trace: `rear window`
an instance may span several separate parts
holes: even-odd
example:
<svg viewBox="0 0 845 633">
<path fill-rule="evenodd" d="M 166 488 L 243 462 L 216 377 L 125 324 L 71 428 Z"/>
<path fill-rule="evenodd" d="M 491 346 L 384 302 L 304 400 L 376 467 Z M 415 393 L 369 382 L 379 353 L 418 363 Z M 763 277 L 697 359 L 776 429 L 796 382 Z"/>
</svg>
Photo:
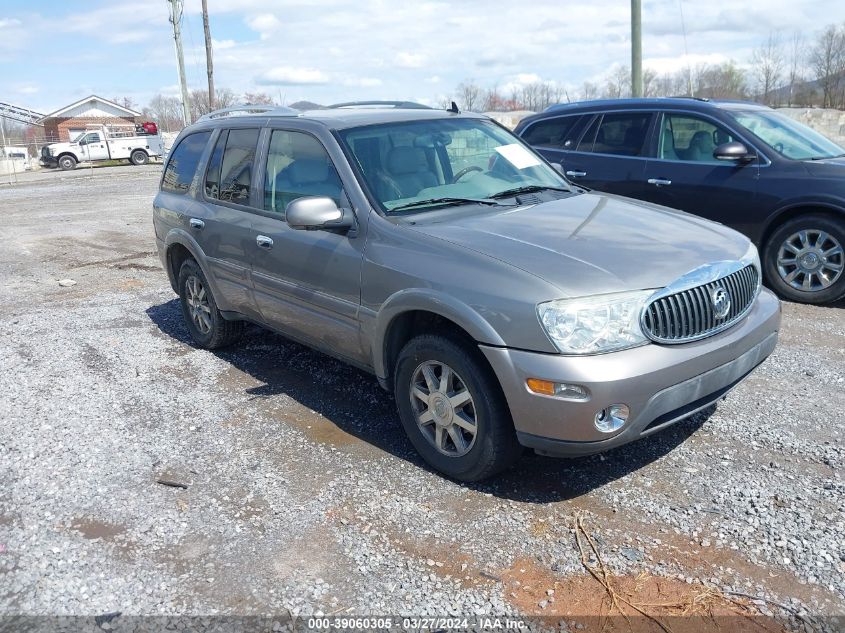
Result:
<svg viewBox="0 0 845 633">
<path fill-rule="evenodd" d="M 189 189 L 201 157 L 212 132 L 197 132 L 184 137 L 171 153 L 164 174 L 161 187 L 162 190 L 178 193 L 186 193 Z"/>
<path fill-rule="evenodd" d="M 579 118 L 578 116 L 567 116 L 565 117 L 557 117 L 539 121 L 529 126 L 522 136 L 525 141 L 531 145 L 564 149 L 572 149 L 573 139 L 571 135 Z"/>
</svg>

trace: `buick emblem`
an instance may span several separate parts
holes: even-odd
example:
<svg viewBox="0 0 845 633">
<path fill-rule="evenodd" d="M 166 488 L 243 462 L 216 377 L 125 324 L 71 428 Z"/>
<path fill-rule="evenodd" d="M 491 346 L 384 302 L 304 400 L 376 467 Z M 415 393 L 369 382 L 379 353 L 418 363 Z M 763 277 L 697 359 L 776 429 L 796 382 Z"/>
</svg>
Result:
<svg viewBox="0 0 845 633">
<path fill-rule="evenodd" d="M 722 319 L 726 317 L 730 310 L 731 306 L 731 297 L 728 291 L 723 286 L 717 286 L 710 292 L 711 303 L 716 319 Z"/>
</svg>

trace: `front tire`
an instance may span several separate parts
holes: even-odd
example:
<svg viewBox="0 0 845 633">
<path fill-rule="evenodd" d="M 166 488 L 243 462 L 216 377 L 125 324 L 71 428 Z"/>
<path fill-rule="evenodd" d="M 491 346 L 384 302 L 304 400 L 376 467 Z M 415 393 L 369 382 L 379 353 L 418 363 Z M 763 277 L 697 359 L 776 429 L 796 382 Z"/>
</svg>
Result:
<svg viewBox="0 0 845 633">
<path fill-rule="evenodd" d="M 182 264 L 179 274 L 178 286 L 183 316 L 192 338 L 199 347 L 206 349 L 217 349 L 234 343 L 243 332 L 244 325 L 243 321 L 232 321 L 224 319 L 218 308 L 205 275 L 194 259 L 188 259 Z"/>
<path fill-rule="evenodd" d="M 130 162 L 134 165 L 138 166 L 143 165 L 147 163 L 149 159 L 147 153 L 141 150 L 136 150 L 131 153 L 130 158 Z"/>
<path fill-rule="evenodd" d="M 776 229 L 770 237 L 765 249 L 764 266 L 769 285 L 783 298 L 800 303 L 821 304 L 835 301 L 845 295 L 845 224 L 845 220 L 823 215 L 806 215 L 791 220 Z"/>
<path fill-rule="evenodd" d="M 65 171 L 72 170 L 76 167 L 77 163 L 76 159 L 72 156 L 67 155 L 63 156 L 58 159 L 58 166 L 61 170 Z"/>
<path fill-rule="evenodd" d="M 396 363 L 394 392 L 401 421 L 407 435 L 418 452 L 429 465 L 453 479 L 470 482 L 484 479 L 511 467 L 521 454 L 507 403 L 495 376 L 478 351 L 443 336 L 423 335 L 410 340 L 400 352 Z"/>
</svg>

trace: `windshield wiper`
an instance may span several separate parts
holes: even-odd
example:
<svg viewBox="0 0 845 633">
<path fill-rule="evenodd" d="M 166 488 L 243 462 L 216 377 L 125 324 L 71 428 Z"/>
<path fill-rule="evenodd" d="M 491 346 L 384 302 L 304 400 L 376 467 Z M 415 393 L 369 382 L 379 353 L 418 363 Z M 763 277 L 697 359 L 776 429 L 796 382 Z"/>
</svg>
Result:
<svg viewBox="0 0 845 633">
<path fill-rule="evenodd" d="M 535 185 L 526 185 L 524 186 L 516 187 L 499 192 L 490 196 L 490 198 L 495 199 L 513 196 L 523 193 L 529 193 L 549 190 L 567 192 L 571 194 L 572 190 L 567 188 L 553 186 Z"/>
<path fill-rule="evenodd" d="M 845 157 L 845 154 L 837 154 L 839 155 L 823 156 L 818 156 L 810 157 L 808 160 L 816 161 L 821 160 L 825 160 L 841 158 Z"/>
<path fill-rule="evenodd" d="M 436 205 L 440 206 L 464 204 L 478 204 L 498 206 L 510 206 L 491 199 L 484 199 L 452 197 L 441 197 L 415 201 L 396 206 L 390 209 L 385 212 L 389 215 L 396 211 Z"/>
</svg>

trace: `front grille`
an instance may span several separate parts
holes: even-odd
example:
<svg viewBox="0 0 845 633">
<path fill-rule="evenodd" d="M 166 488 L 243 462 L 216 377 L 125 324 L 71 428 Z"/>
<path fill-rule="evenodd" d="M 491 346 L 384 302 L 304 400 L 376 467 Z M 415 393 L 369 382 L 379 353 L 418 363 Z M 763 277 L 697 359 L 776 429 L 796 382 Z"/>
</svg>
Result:
<svg viewBox="0 0 845 633">
<path fill-rule="evenodd" d="M 681 343 L 699 339 L 722 331 L 737 321 L 748 311 L 755 298 L 759 283 L 759 275 L 755 265 L 749 265 L 741 269 L 711 282 L 658 298 L 647 305 L 643 312 L 642 323 L 644 333 L 654 341 L 665 343 Z M 725 291 L 730 299 L 730 306 L 724 315 L 719 316 L 714 305 L 714 296 L 720 289 Z"/>
<path fill-rule="evenodd" d="M 42 147 L 41 152 L 41 156 L 44 158 L 48 158 L 51 156 L 49 147 L 45 145 L 45 146 Z"/>
</svg>

